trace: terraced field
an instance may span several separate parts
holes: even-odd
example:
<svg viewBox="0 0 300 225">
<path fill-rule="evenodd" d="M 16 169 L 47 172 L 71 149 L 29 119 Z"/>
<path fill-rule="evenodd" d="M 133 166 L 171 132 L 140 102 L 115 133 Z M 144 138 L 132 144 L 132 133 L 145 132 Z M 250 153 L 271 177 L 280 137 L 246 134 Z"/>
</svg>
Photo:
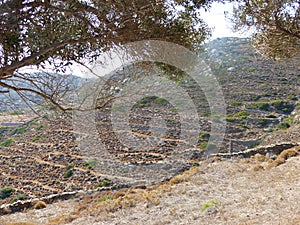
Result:
<svg viewBox="0 0 300 225">
<path fill-rule="evenodd" d="M 186 133 L 191 136 L 198 132 L 199 136 L 196 144 L 192 146 L 181 138 L 182 131 L 179 116 L 171 104 L 156 98 L 145 98 L 132 108 L 129 123 L 119 125 L 127 129 L 114 129 L 111 123 L 110 114 L 110 107 L 97 113 L 97 132 L 96 136 L 104 145 L 109 154 L 113 157 L 114 161 L 107 161 L 103 167 L 89 155 L 79 149 L 77 140 L 80 133 L 73 131 L 71 118 L 57 115 L 52 119 L 42 118 L 31 120 L 22 126 L 14 127 L 1 126 L 0 143 L 0 188 L 8 186 L 13 187 L 14 191 L 10 197 L 1 199 L 0 204 L 15 202 L 19 199 L 27 199 L 65 192 L 83 190 L 96 190 L 103 187 L 114 187 L 136 183 L 142 181 L 137 171 L 130 169 L 134 166 L 143 165 L 150 168 L 152 172 L 151 176 L 160 175 L 160 179 L 179 173 L 201 159 L 203 151 L 208 147 L 209 134 L 211 126 L 210 110 L 203 92 L 192 79 L 185 78 L 178 83 L 191 97 L 198 111 L 200 130 L 186 129 Z M 299 60 L 295 59 L 277 64 L 270 61 L 265 61 L 259 57 L 244 39 L 221 39 L 213 42 L 207 47 L 211 53 L 207 57 L 207 61 L 222 87 L 227 105 L 227 121 L 225 138 L 220 149 L 221 152 L 234 152 L 257 146 L 269 134 L 289 127 L 293 120 L 292 111 L 297 107 L 300 72 Z M 117 135 L 126 136 L 127 132 L 142 140 L 152 137 L 154 142 L 161 141 L 159 145 L 146 146 L 147 151 L 139 149 L 138 144 L 132 147 L 124 146 L 120 141 Z M 182 160 L 182 164 L 169 174 L 162 173 L 164 167 L 169 166 L 168 160 L 174 153 L 174 148 L 179 146 L 181 150 L 179 156 Z M 158 114 L 165 122 L 166 130 L 151 122 Z M 192 126 L 193 120 L 188 121 L 185 127 Z M 106 166 L 109 171 L 101 170 Z M 210 143 L 211 147 L 217 143 Z"/>
</svg>

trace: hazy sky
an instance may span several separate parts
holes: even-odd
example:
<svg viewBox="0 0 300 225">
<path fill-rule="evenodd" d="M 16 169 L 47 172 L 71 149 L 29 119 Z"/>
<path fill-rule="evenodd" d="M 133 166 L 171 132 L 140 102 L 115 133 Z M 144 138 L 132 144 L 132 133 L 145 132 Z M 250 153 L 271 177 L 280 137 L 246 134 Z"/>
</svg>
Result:
<svg viewBox="0 0 300 225">
<path fill-rule="evenodd" d="M 213 3 L 211 8 L 209 12 L 205 12 L 204 10 L 201 10 L 201 16 L 204 20 L 209 26 L 210 27 L 214 27 L 214 28 L 211 39 L 213 39 L 223 37 L 245 37 L 249 36 L 248 34 L 244 34 L 239 32 L 238 33 L 234 33 L 231 29 L 231 24 L 228 18 L 226 18 L 224 12 L 228 12 L 228 17 L 232 14 L 233 4 L 226 3 L 226 4 L 217 3 Z"/>
</svg>

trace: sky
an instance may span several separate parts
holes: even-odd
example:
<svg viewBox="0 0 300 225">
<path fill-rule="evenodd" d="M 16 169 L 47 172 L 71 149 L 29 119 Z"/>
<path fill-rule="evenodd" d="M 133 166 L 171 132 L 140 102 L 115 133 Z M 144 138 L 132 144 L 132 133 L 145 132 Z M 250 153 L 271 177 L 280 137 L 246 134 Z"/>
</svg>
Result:
<svg viewBox="0 0 300 225">
<path fill-rule="evenodd" d="M 224 4 L 218 3 L 212 3 L 212 5 L 211 9 L 207 12 L 203 10 L 200 11 L 201 18 L 207 23 L 209 27 L 214 28 L 212 35 L 211 40 L 218 38 L 225 37 L 247 37 L 250 35 L 248 34 L 244 34 L 239 32 L 235 33 L 231 30 L 231 24 L 229 18 L 225 18 L 225 12 L 227 12 L 228 16 L 228 17 L 232 14 L 233 8 L 233 4 L 228 3 Z"/>
</svg>

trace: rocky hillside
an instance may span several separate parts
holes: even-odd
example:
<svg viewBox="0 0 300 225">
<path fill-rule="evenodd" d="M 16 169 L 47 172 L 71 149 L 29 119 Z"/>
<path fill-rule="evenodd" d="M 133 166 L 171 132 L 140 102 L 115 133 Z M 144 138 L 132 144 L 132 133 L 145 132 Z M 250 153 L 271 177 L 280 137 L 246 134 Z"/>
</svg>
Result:
<svg viewBox="0 0 300 225">
<path fill-rule="evenodd" d="M 149 123 L 152 117 L 159 113 L 166 120 L 167 134 L 161 144 L 150 151 L 144 152 L 134 148 L 130 149 L 119 143 L 110 121 L 110 107 L 97 112 L 97 125 L 98 137 L 102 139 L 109 150 L 121 166 L 117 175 L 128 178 L 126 182 L 120 180 L 118 176 L 112 176 L 96 169 L 97 161 L 91 159 L 78 150 L 76 139 L 79 134 L 72 130 L 72 120 L 66 117 L 44 118 L 38 118 L 10 127 L 2 123 L 0 131 L 0 169 L 1 173 L 0 186 L 0 203 L 14 203 L 22 200 L 82 190 L 87 191 L 125 187 L 135 183 L 137 178 L 135 173 L 130 173 L 130 165 L 159 165 L 163 168 L 170 165 L 159 164 L 160 161 L 172 155 L 172 149 L 181 143 L 179 119 L 175 109 L 165 99 L 149 97 L 142 99 L 133 106 L 129 123 L 132 130 L 120 130 L 121 133 L 134 132 L 136 136 L 144 138 L 151 134 L 150 128 L 156 128 L 154 124 Z M 257 146 L 261 143 L 270 144 L 274 140 L 265 137 L 283 132 L 292 125 L 297 125 L 298 118 L 296 114 L 297 110 L 298 92 L 297 86 L 300 76 L 300 60 L 296 58 L 291 60 L 277 63 L 262 59 L 251 47 L 247 39 L 229 38 L 223 38 L 211 42 L 206 46 L 207 50 L 204 56 L 222 87 L 227 105 L 227 129 L 221 152 L 236 152 Z M 188 168 L 192 165 L 201 161 L 201 154 L 208 146 L 209 135 L 211 124 L 209 106 L 202 91 L 190 77 L 185 77 L 176 83 L 188 92 L 197 108 L 200 117 L 201 131 L 197 145 L 186 159 L 185 165 L 182 169 Z M 154 169 L 153 174 L 163 179 L 169 179 L 160 171 Z M 173 174 L 183 172 L 177 169 Z M 296 130 L 294 136 L 298 136 Z"/>
<path fill-rule="evenodd" d="M 280 62 L 275 62 L 270 60 L 266 60 L 256 53 L 247 39 L 231 38 L 224 38 L 214 40 L 207 45 L 208 55 L 208 62 L 217 78 L 222 86 L 227 104 L 227 117 L 228 127 L 226 135 L 226 140 L 229 144 L 227 150 L 236 151 L 258 145 L 263 138 L 270 133 L 279 130 L 288 128 L 291 124 L 292 119 L 290 115 L 297 105 L 299 98 L 299 90 L 298 85 L 300 81 L 300 59 L 296 58 Z"/>
</svg>

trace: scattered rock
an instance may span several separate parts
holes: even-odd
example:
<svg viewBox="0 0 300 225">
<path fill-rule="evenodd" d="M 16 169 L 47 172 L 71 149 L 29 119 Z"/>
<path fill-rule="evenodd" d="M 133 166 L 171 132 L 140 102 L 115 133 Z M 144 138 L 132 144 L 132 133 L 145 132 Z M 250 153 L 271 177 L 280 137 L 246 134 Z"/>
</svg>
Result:
<svg viewBox="0 0 300 225">
<path fill-rule="evenodd" d="M 209 207 L 206 211 L 206 212 L 209 216 L 213 216 L 217 214 L 218 212 L 218 208 L 216 206 L 213 206 Z"/>
</svg>

